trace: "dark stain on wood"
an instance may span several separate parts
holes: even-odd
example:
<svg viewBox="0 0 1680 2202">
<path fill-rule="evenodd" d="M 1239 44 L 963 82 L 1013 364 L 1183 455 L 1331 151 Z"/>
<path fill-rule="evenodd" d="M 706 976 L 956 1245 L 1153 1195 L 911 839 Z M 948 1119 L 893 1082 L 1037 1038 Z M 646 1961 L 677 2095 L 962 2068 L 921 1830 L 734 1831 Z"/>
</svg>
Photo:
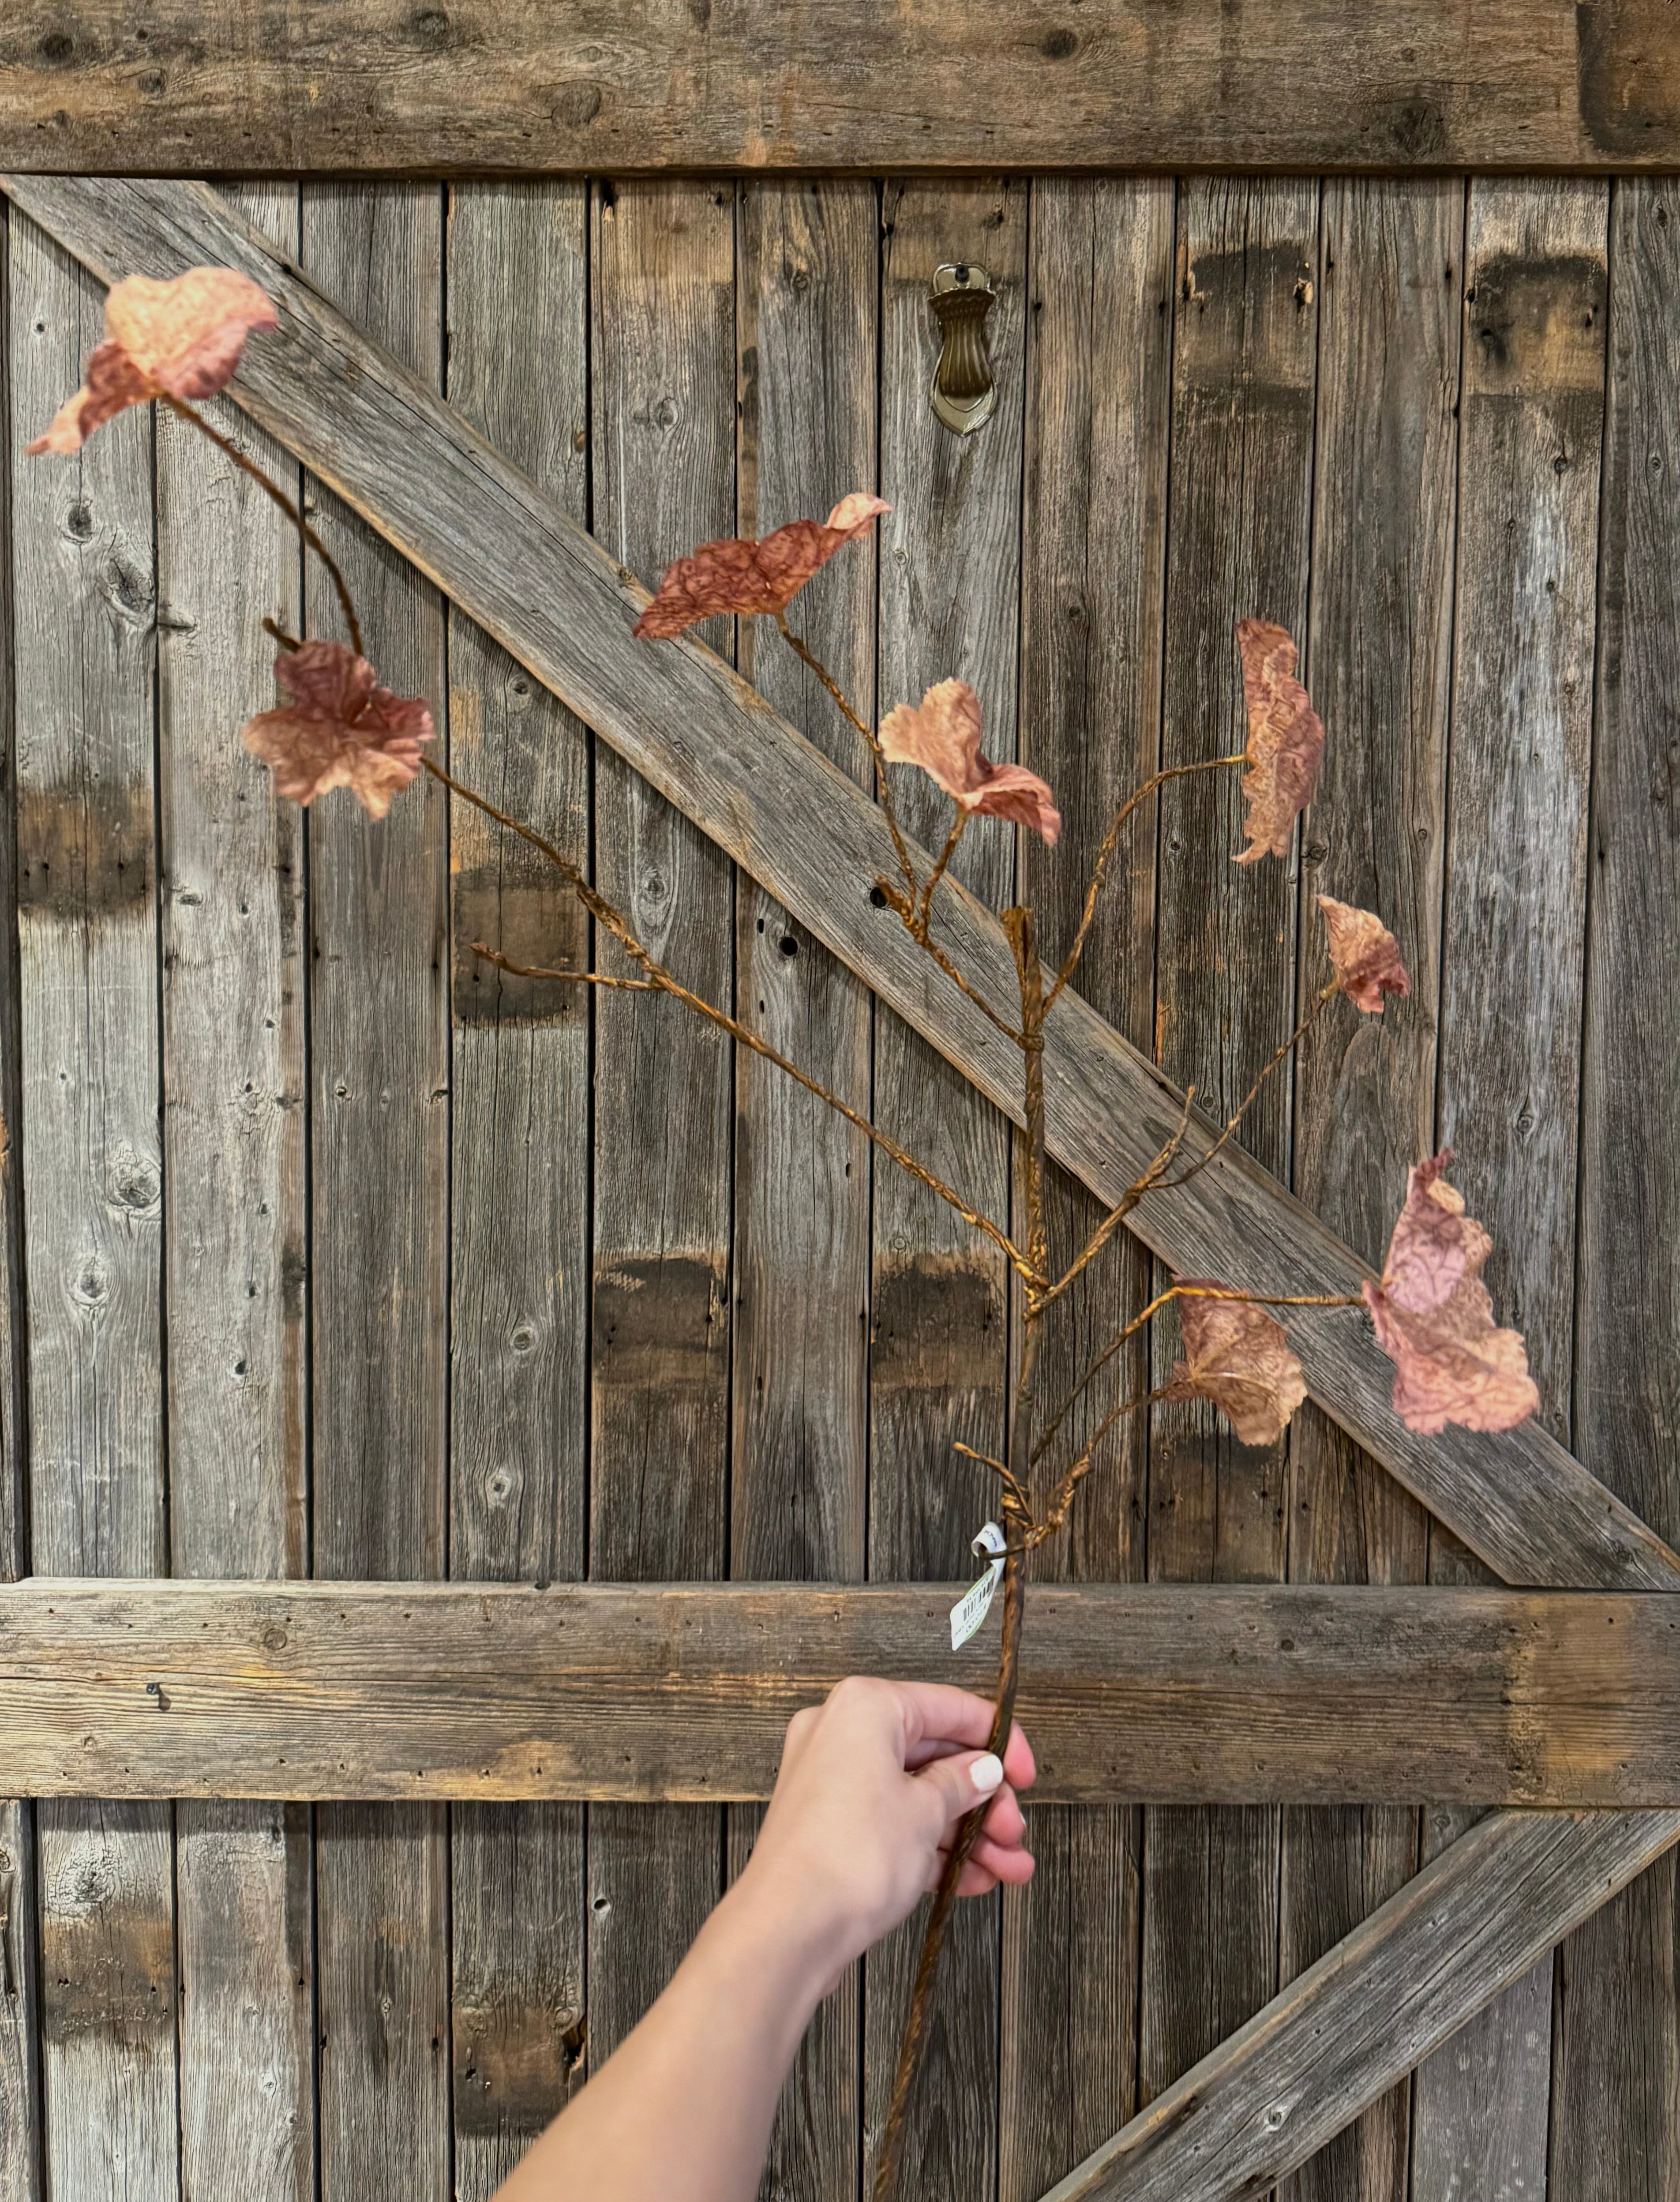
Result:
<svg viewBox="0 0 1680 2202">
<path fill-rule="evenodd" d="M 94 779 L 78 779 L 65 784 L 20 787 L 18 798 L 18 903 L 20 910 L 71 923 L 97 918 L 145 915 L 150 908 L 154 882 L 154 814 L 152 790 L 148 786 L 102 786 Z"/>
<path fill-rule="evenodd" d="M 132 2050 L 156 2046 L 161 2036 L 173 2037 L 175 1964 L 172 1920 L 120 1905 L 110 1910 L 117 1885 L 103 1857 L 90 1851 L 75 1863 L 76 1886 L 43 1917 L 41 1957 L 44 1976 L 52 1992 L 44 1999 L 43 2032 L 47 2042 L 63 2042 L 83 2034 L 114 2040 Z"/>
<path fill-rule="evenodd" d="M 1002 1340 L 1004 1309 L 993 1274 L 962 1256 L 923 1252 L 908 1260 L 883 1259 L 877 1267 L 872 1310 L 871 1387 L 949 1392 L 984 1392 L 993 1381 Z"/>
<path fill-rule="evenodd" d="M 1576 9 L 1577 91 L 1583 128 L 1594 146 L 1607 156 L 1649 158 L 1658 146 L 1671 143 L 1680 123 L 1680 43 L 1677 42 L 1674 9 L 1668 0 L 1577 0 Z"/>
<path fill-rule="evenodd" d="M 553 885 L 551 878 L 524 881 L 497 867 L 457 873 L 452 881 L 453 931 L 452 1009 L 456 1024 L 556 1023 L 583 1017 L 585 986 L 558 979 L 523 977 L 500 969 L 473 951 L 479 940 L 521 964 L 581 971 L 587 968 L 587 931 L 580 908 L 569 892 Z"/>
<path fill-rule="evenodd" d="M 512 2140 L 522 2145 L 534 2139 L 567 2104 L 573 2070 L 581 2064 L 587 2035 L 583 2013 L 567 2006 L 543 2010 L 516 1996 L 492 2004 L 454 2007 L 454 2113 L 457 2134 L 479 2138 Z"/>
<path fill-rule="evenodd" d="M 1603 387 L 1607 266 L 1601 256 L 1574 253 L 1534 262 L 1507 255 L 1492 258 L 1479 266 L 1466 298 L 1469 339 L 1477 354 L 1476 395 L 1482 396 L 1589 393 L 1596 412 Z"/>
<path fill-rule="evenodd" d="M 594 1366 L 596 1384 L 619 1389 L 669 1391 L 687 1386 L 711 1389 L 719 1381 L 714 1357 L 727 1347 L 727 1285 L 722 1268 L 691 1256 L 626 1258 L 595 1273 L 592 1310 Z"/>
</svg>

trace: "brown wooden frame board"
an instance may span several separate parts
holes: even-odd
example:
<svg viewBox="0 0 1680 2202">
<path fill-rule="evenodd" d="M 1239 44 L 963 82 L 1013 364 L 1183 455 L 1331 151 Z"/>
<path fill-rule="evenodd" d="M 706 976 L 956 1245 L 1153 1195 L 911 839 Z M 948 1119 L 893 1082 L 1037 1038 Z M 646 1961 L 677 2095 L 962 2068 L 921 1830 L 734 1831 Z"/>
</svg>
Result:
<svg viewBox="0 0 1680 2202">
<path fill-rule="evenodd" d="M 944 1637 L 959 1585 L 506 1585 L 41 1578 L 0 1588 L 0 1694 L 7 1707 L 7 1780 L 30 1794 L 702 1802 L 767 1797 L 788 1719 L 850 1674 L 912 1679 L 931 1670 L 984 1692 L 996 1655 L 993 1628 L 952 1658 Z M 1680 1806 L 1680 1603 L 1664 1594 L 1238 1586 L 1087 1585 L 1038 1587 L 1020 1712 L 1036 1743 L 1038 1802 L 1416 1802 L 1582 1807 Z"/>
<path fill-rule="evenodd" d="M 1254 0 L 1235 10 L 1221 0 L 1095 0 L 1046 11 L 990 0 L 870 11 L 866 32 L 849 0 L 797 9 L 631 9 L 602 0 L 456 0 L 394 8 L 377 0 L 304 0 L 282 9 L 157 0 L 141 13 L 120 0 L 15 0 L 0 38 L 0 165 L 45 171 L 254 174 L 305 170 L 368 174 L 890 168 L 1607 169 L 1673 166 L 1680 154 L 1680 39 L 1664 0 Z"/>
</svg>

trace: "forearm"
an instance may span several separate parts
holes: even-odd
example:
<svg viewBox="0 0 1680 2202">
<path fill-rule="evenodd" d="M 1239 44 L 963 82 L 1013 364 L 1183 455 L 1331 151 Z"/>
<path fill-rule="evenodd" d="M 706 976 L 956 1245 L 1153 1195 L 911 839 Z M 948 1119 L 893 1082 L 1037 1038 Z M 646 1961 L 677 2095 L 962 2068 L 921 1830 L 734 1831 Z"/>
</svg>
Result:
<svg viewBox="0 0 1680 2202">
<path fill-rule="evenodd" d="M 528 2155 L 501 2191 L 496 2202 L 752 2202 L 780 2088 L 833 1966 L 804 1928 L 793 1894 L 749 1869 L 708 1920 L 666 1993 Z"/>
</svg>

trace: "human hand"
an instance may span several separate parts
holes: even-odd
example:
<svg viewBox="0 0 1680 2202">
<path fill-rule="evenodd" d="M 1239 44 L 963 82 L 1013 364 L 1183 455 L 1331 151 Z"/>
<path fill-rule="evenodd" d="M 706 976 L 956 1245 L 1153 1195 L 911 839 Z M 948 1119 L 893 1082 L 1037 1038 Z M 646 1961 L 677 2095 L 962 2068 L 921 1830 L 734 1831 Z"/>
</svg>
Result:
<svg viewBox="0 0 1680 2202">
<path fill-rule="evenodd" d="M 1017 1793 L 1036 1778 L 1032 1754 L 1019 1726 L 1013 1727 L 1002 1763 L 986 1751 L 993 1710 L 988 1702 L 955 1687 L 850 1677 L 838 1684 L 821 1706 L 802 1710 L 790 1722 L 776 1787 L 740 1887 L 793 1909 L 831 1987 L 851 1961 L 909 1914 L 922 1894 L 934 1887 L 963 1816 L 990 1796 L 992 1802 L 958 1886 L 960 1895 L 980 1895 L 1002 1882 L 1025 1883 L 1034 1870 Z"/>
</svg>

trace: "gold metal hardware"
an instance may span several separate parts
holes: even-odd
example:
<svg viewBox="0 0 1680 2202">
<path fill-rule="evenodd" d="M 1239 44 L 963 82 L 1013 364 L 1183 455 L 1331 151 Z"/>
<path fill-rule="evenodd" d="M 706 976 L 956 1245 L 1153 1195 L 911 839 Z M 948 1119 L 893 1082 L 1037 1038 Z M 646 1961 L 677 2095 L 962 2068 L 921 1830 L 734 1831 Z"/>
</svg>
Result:
<svg viewBox="0 0 1680 2202">
<path fill-rule="evenodd" d="M 960 436 L 975 432 L 990 417 L 996 404 L 996 390 L 985 349 L 983 327 L 997 295 L 988 271 L 972 263 L 946 263 L 935 271 L 929 300 L 941 327 L 943 341 L 931 392 L 931 408 L 942 424 Z"/>
</svg>

